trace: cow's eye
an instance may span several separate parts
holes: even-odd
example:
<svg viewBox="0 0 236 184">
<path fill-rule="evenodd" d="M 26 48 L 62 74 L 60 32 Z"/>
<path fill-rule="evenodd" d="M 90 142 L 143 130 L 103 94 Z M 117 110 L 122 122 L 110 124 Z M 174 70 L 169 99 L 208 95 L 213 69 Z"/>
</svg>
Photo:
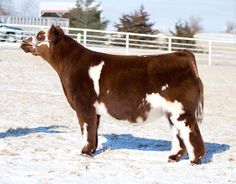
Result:
<svg viewBox="0 0 236 184">
<path fill-rule="evenodd" d="M 45 41 L 46 37 L 45 35 L 47 34 L 43 31 L 40 31 L 37 35 L 36 37 L 38 41 Z"/>
</svg>

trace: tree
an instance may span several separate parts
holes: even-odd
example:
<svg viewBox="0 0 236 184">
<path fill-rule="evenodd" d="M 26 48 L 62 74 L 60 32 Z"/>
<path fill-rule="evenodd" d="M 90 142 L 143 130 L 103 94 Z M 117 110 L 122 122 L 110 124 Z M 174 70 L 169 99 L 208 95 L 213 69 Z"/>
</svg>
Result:
<svg viewBox="0 0 236 184">
<path fill-rule="evenodd" d="M 12 11 L 12 4 L 11 0 L 0 0 L 0 16 L 3 15 L 9 15 Z"/>
<path fill-rule="evenodd" d="M 119 19 L 120 23 L 115 23 L 114 27 L 118 30 L 116 31 L 127 32 L 137 33 L 148 34 L 156 34 L 160 31 L 153 29 L 154 23 L 150 22 L 149 21 L 150 17 L 147 11 L 144 10 L 144 6 L 142 4 L 141 7 L 139 9 L 134 11 L 129 14 L 125 14 Z"/>
<path fill-rule="evenodd" d="M 184 21 L 180 20 L 175 24 L 175 31 L 171 31 L 170 29 L 170 32 L 173 36 L 178 37 L 194 38 L 194 35 L 198 32 L 202 30 L 202 28 L 199 23 L 201 19 L 192 17 L 188 21 L 182 22 Z M 193 40 L 187 40 L 177 39 L 173 39 L 173 42 L 178 44 L 174 44 L 171 46 L 176 47 L 194 48 L 195 48 L 195 41 Z M 177 43 L 180 43 L 184 45 L 180 45 Z"/>
<path fill-rule="evenodd" d="M 202 19 L 201 18 L 192 16 L 192 17 L 189 18 L 189 24 L 192 30 L 195 34 L 200 32 L 204 29 L 203 28 L 200 24 L 200 23 Z"/>
<path fill-rule="evenodd" d="M 236 23 L 230 22 L 229 21 L 226 25 L 226 28 L 225 32 L 227 33 L 236 34 Z"/>
<path fill-rule="evenodd" d="M 66 14 L 62 17 L 67 18 L 71 19 L 70 20 L 70 26 L 73 27 L 83 28 L 92 29 L 97 29 L 102 30 L 106 28 L 109 22 L 108 20 L 104 20 L 101 16 L 102 12 L 102 10 L 100 10 L 100 4 L 95 3 L 95 0 L 77 0 L 76 7 L 70 10 L 69 13 Z"/>
<path fill-rule="evenodd" d="M 183 22 L 180 19 L 175 25 L 175 31 L 170 31 L 170 32 L 173 36 L 180 37 L 184 37 L 193 38 L 195 34 L 195 32 L 191 27 L 189 23 L 187 21 Z"/>
<path fill-rule="evenodd" d="M 202 26 L 200 24 L 201 19 L 200 18 L 190 17 L 188 21 L 187 20 L 183 22 L 181 19 L 179 20 L 178 21 L 175 25 L 175 31 L 170 31 L 170 32 L 173 36 L 182 37 L 186 37 L 193 38 L 195 34 L 203 30 Z"/>
</svg>

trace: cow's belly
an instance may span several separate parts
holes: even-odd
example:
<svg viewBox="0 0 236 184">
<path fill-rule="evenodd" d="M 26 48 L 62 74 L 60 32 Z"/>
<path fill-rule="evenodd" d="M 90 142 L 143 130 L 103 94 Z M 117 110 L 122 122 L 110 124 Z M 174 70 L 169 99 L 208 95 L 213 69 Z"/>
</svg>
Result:
<svg viewBox="0 0 236 184">
<path fill-rule="evenodd" d="M 121 113 L 118 111 L 126 111 L 126 109 L 130 109 L 129 107 L 121 106 L 120 109 L 116 108 L 118 109 L 111 108 L 113 109 L 108 109 L 104 102 L 99 102 L 101 103 L 96 102 L 94 106 L 95 106 L 97 114 L 101 115 L 102 116 L 107 117 L 110 119 L 122 120 L 131 122 L 132 123 L 143 123 L 153 122 L 159 119 L 160 118 L 165 114 L 161 108 L 155 108 L 148 110 L 144 111 L 140 113 L 139 109 L 132 109 L 131 111 L 129 110 L 130 113 L 122 113 L 122 116 Z"/>
<path fill-rule="evenodd" d="M 172 121 L 177 120 L 180 115 L 184 113 L 183 105 L 179 102 L 177 100 L 173 102 L 171 102 L 167 100 L 163 97 L 158 94 L 160 93 L 154 93 L 150 94 L 147 94 L 145 98 L 141 100 L 139 104 L 133 108 L 129 106 L 122 104 L 116 105 L 116 107 L 111 107 L 103 102 L 98 103 L 97 101 L 94 105 L 96 109 L 97 114 L 108 117 L 113 118 L 120 120 L 125 120 L 134 123 L 139 123 L 144 122 L 144 123 L 157 121 L 159 119 L 168 114 L 169 114 Z M 125 113 L 123 112 L 127 111 L 130 113 Z"/>
</svg>

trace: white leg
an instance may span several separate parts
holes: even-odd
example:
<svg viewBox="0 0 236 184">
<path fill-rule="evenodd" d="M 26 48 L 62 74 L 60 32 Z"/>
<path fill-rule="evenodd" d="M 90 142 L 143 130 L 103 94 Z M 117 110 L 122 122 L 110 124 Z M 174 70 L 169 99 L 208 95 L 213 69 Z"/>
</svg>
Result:
<svg viewBox="0 0 236 184">
<path fill-rule="evenodd" d="M 172 125 L 172 130 L 173 134 L 172 143 L 171 153 L 170 154 L 169 159 L 170 163 L 172 161 L 178 161 L 185 153 L 185 148 L 184 144 L 179 135 L 179 131 L 173 126 Z"/>
</svg>

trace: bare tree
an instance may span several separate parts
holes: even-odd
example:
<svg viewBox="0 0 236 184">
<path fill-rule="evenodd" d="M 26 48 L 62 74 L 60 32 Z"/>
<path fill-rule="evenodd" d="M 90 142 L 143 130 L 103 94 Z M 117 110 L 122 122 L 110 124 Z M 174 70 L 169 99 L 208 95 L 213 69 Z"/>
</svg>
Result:
<svg viewBox="0 0 236 184">
<path fill-rule="evenodd" d="M 189 24 L 193 32 L 196 33 L 200 32 L 204 29 L 203 28 L 200 24 L 200 23 L 202 19 L 201 18 L 192 16 L 192 17 L 189 18 Z"/>
<path fill-rule="evenodd" d="M 226 25 L 226 28 L 225 32 L 228 33 L 236 34 L 236 23 L 230 22 L 229 21 Z"/>
<path fill-rule="evenodd" d="M 3 15 L 8 15 L 12 13 L 12 1 L 10 0 L 0 0 L 0 16 Z"/>
</svg>

